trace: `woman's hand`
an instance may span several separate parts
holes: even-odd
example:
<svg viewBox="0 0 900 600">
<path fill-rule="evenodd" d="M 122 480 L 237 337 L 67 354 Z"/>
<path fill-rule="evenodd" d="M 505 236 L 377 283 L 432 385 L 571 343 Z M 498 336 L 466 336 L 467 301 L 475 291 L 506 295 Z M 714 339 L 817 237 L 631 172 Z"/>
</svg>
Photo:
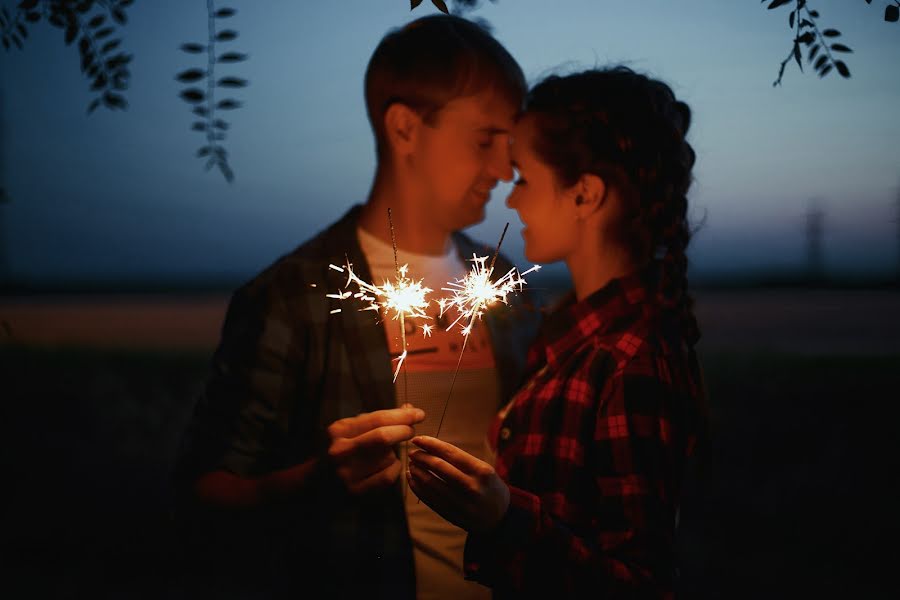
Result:
<svg viewBox="0 0 900 600">
<path fill-rule="evenodd" d="M 410 442 L 422 449 L 410 453 L 407 477 L 410 487 L 417 497 L 448 521 L 470 532 L 486 532 L 497 526 L 508 508 L 510 495 L 509 489 L 491 465 L 469 454 L 450 444 L 429 436 L 416 436 Z"/>
</svg>

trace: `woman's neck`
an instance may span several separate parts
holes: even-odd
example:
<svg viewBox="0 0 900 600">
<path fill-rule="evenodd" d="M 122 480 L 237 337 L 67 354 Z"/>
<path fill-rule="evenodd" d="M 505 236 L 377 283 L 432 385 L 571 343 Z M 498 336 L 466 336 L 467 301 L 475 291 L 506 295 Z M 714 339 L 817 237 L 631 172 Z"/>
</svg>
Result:
<svg viewBox="0 0 900 600">
<path fill-rule="evenodd" d="M 638 266 L 628 253 L 621 248 L 599 247 L 592 244 L 593 248 L 584 248 L 581 252 L 576 251 L 565 260 L 571 275 L 577 300 L 581 301 L 606 285 L 614 279 L 622 277 L 634 271 Z"/>
</svg>

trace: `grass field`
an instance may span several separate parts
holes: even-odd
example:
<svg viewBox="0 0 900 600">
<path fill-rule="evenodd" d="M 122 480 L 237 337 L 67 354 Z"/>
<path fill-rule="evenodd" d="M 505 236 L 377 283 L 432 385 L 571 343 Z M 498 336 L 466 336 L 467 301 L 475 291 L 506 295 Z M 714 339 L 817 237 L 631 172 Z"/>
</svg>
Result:
<svg viewBox="0 0 900 600">
<path fill-rule="evenodd" d="M 896 589 L 887 576 L 900 558 L 895 540 L 900 532 L 895 478 L 900 469 L 898 457 L 900 356 L 863 357 L 766 355 L 729 352 L 705 357 L 715 439 L 712 470 L 705 483 L 688 486 L 680 536 L 685 591 L 693 598 L 892 597 Z M 0 375 L 2 379 L 4 504 L 2 530 L 8 589 L 20 590 L 10 597 L 80 597 L 87 594 L 114 597 L 183 597 L 178 578 L 178 551 L 170 521 L 169 472 L 180 435 L 206 372 L 207 353 L 122 352 L 74 350 L 42 350 L 0 347 Z"/>
</svg>

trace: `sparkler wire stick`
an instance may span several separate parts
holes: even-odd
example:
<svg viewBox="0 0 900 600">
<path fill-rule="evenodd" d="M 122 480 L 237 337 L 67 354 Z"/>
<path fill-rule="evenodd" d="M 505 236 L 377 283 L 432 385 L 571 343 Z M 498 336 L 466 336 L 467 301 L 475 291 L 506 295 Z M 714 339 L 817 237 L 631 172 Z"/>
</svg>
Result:
<svg viewBox="0 0 900 600">
<path fill-rule="evenodd" d="M 392 211 L 389 206 L 387 210 L 393 251 L 397 281 L 400 282 L 401 276 L 397 253 L 397 247 L 395 239 L 392 217 Z M 405 332 L 405 317 L 402 311 L 399 316 L 399 320 L 401 332 L 402 352 L 398 360 L 397 371 L 398 373 L 401 368 L 407 353 L 407 344 Z M 405 404 L 408 398 L 407 374 L 406 369 L 403 369 L 403 384 L 404 390 L 403 399 Z M 408 469 L 408 441 L 404 443 L 403 459 L 406 464 L 402 467 L 404 472 Z M 403 491 L 404 498 L 405 500 L 408 486 L 404 480 Z M 395 382 L 397 373 L 395 373 L 394 380 Z"/>
<path fill-rule="evenodd" d="M 455 382 L 457 378 L 463 356 L 469 336 L 467 333 L 464 338 L 462 347 L 450 386 L 447 399 L 446 399 L 437 431 L 435 437 L 438 438 L 453 389 Z M 492 258 L 488 272 L 488 278 L 493 271 L 494 265 L 510 222 L 507 222 L 503 230 Z M 474 308 L 468 325 L 465 331 L 471 332 L 475 319 L 479 314 L 480 303 L 484 302 L 483 298 Z"/>
</svg>

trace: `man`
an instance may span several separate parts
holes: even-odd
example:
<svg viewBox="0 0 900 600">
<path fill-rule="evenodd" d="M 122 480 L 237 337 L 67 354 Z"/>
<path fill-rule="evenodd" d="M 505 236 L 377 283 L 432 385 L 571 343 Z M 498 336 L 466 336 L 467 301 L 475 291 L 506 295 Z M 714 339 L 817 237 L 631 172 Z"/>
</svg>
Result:
<svg viewBox="0 0 900 600">
<path fill-rule="evenodd" d="M 412 437 L 415 424 L 434 434 L 442 417 L 442 437 L 478 453 L 490 420 L 521 380 L 525 352 L 536 325 L 536 311 L 523 305 L 524 294 L 488 311 L 472 330 L 461 360 L 462 334 L 433 302 L 427 319 L 407 319 L 408 356 L 395 384 L 392 371 L 402 346 L 399 322 L 363 309 L 363 301 L 325 297 L 343 286 L 347 279 L 328 266 L 348 264 L 364 281 L 394 280 L 393 232 L 400 265 L 408 264 L 408 275 L 436 291 L 466 274 L 471 256 L 491 256 L 493 248 L 475 243 L 458 230 L 481 221 L 491 190 L 499 180 L 512 179 L 507 139 L 526 89 L 521 69 L 501 45 L 477 25 L 455 16 L 424 17 L 386 35 L 372 55 L 365 78 L 366 104 L 376 143 L 377 169 L 367 202 L 276 262 L 233 295 L 205 394 L 196 407 L 177 470 L 185 506 L 221 550 L 213 561 L 226 567 L 248 592 L 325 589 L 327 598 L 364 594 L 368 597 L 484 597 L 488 590 L 463 580 L 461 558 L 466 533 L 447 524 L 402 488 L 398 445 Z M 458 359 L 460 371 L 445 416 L 443 412 Z M 511 265 L 500 255 L 494 273 L 504 274 Z M 391 207 L 394 232 L 387 219 Z"/>
</svg>

